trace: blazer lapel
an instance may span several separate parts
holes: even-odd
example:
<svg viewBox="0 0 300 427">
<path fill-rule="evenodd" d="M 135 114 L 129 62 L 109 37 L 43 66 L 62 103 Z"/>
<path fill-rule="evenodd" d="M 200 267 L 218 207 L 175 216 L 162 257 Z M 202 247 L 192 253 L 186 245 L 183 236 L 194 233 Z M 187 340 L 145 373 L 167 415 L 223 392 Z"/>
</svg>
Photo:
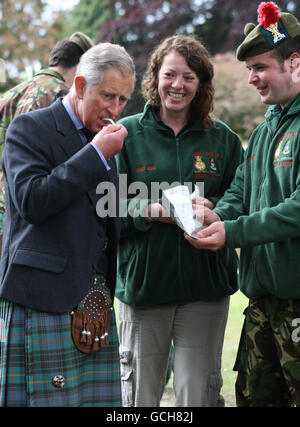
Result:
<svg viewBox="0 0 300 427">
<path fill-rule="evenodd" d="M 69 159 L 72 156 L 83 147 L 81 139 L 73 123 L 63 105 L 60 98 L 51 105 L 51 109 L 56 123 L 57 131 L 65 137 L 63 138 L 59 138 L 59 143 Z M 111 182 L 115 185 L 116 189 L 116 196 L 118 199 L 118 179 L 116 171 L 115 161 L 113 157 L 113 159 L 107 161 L 110 169 L 107 173 L 107 180 Z M 98 201 L 101 196 L 102 195 L 96 194 L 96 187 L 87 193 L 88 197 L 95 208 Z"/>
<path fill-rule="evenodd" d="M 82 142 L 80 137 L 72 121 L 64 107 L 60 98 L 51 105 L 52 113 L 54 117 L 56 123 L 57 131 L 66 138 L 60 138 L 58 142 L 66 154 L 68 158 L 75 154 L 79 150 L 82 148 Z"/>
</svg>

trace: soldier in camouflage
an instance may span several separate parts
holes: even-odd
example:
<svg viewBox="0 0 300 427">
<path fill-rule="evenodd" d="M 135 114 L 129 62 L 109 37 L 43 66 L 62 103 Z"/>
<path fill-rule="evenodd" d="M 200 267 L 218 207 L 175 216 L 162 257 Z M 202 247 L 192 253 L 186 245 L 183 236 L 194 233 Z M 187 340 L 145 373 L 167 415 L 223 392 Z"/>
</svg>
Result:
<svg viewBox="0 0 300 427">
<path fill-rule="evenodd" d="M 0 96 L 0 157 L 1 159 L 5 141 L 6 132 L 9 125 L 15 117 L 23 113 L 49 106 L 57 99 L 66 95 L 72 85 L 76 70 L 77 65 L 82 54 L 94 45 L 92 41 L 88 36 L 80 32 L 75 32 L 70 38 L 59 41 L 51 51 L 48 68 L 43 69 L 39 72 L 30 80 L 22 83 Z M 0 184 L 0 238 L 2 241 L 3 225 L 3 216 L 5 211 L 4 194 L 4 186 L 2 170 L 0 169 L 1 173 Z"/>
<path fill-rule="evenodd" d="M 279 299 L 272 295 L 268 295 L 263 298 L 251 298 L 245 313 L 245 320 L 242 333 L 236 363 L 234 369 L 239 372 L 236 383 L 236 397 L 238 406 L 243 407 L 251 406 L 276 407 L 300 406 L 300 363 L 300 299 Z"/>
</svg>

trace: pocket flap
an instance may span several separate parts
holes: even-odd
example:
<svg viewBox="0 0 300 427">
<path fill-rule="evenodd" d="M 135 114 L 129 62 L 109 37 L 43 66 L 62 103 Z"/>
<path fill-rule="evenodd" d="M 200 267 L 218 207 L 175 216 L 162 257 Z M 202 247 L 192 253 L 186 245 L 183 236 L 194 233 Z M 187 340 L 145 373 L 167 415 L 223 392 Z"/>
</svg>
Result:
<svg viewBox="0 0 300 427">
<path fill-rule="evenodd" d="M 13 260 L 13 264 L 15 264 L 27 266 L 56 273 L 60 273 L 64 271 L 66 265 L 67 259 L 66 257 L 54 255 L 52 254 L 40 252 L 28 249 L 18 249 L 16 252 Z"/>
</svg>

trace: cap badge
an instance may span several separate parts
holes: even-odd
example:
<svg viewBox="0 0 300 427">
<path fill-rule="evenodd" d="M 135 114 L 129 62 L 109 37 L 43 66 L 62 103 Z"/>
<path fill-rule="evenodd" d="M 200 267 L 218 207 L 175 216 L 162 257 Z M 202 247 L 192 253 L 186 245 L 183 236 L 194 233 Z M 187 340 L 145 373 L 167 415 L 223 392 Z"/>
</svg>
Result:
<svg viewBox="0 0 300 427">
<path fill-rule="evenodd" d="M 273 36 L 273 40 L 275 44 L 279 42 L 281 40 L 287 37 L 285 36 L 287 35 L 280 33 L 280 31 L 278 29 L 278 23 L 274 24 L 272 24 L 268 27 L 265 29 L 270 32 L 271 32 Z"/>
<path fill-rule="evenodd" d="M 263 28 L 271 33 L 273 37 L 273 43 L 276 44 L 283 39 L 287 37 L 287 36 L 279 31 L 278 25 L 280 18 L 280 11 L 277 5 L 273 2 L 262 2 L 259 6 L 257 11 L 258 13 L 258 22 Z"/>
</svg>

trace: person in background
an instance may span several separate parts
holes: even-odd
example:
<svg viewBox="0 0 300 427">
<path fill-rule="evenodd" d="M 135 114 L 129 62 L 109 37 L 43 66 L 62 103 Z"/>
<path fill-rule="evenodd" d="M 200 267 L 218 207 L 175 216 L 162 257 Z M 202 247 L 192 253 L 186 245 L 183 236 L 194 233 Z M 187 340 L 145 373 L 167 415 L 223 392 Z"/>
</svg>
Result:
<svg viewBox="0 0 300 427">
<path fill-rule="evenodd" d="M 131 197 L 120 202 L 128 207 L 127 214 L 122 216 L 122 227 L 118 258 L 118 271 L 116 297 L 119 328 L 123 406 L 159 407 L 165 383 L 171 343 L 174 342 L 174 386 L 177 406 L 224 406 L 224 400 L 220 393 L 222 385 L 221 356 L 230 296 L 237 290 L 237 257 L 235 251 L 226 249 L 217 254 L 208 251 L 198 252 L 186 242 L 180 229 L 164 210 L 160 201 L 161 193 L 151 200 L 151 187 L 153 183 L 189 183 L 194 187 L 196 183 L 204 183 L 204 204 L 212 208 L 228 187 L 241 160 L 243 151 L 241 142 L 235 133 L 221 121 L 212 118 L 214 92 L 212 82 L 214 71 L 207 50 L 195 37 L 184 35 L 168 37 L 152 53 L 142 86 L 147 102 L 143 112 L 119 121 L 129 130 L 123 148 L 116 157 L 120 178 L 126 176 L 127 188 L 134 182 L 146 183 L 149 197 L 139 198 L 137 203 Z"/>
<path fill-rule="evenodd" d="M 116 121 L 121 114 L 132 92 L 135 80 L 135 71 L 132 59 L 123 47 L 104 42 L 91 48 L 80 58 L 73 84 L 67 96 L 54 102 L 51 106 L 22 114 L 14 119 L 7 131 L 2 163 L 5 179 L 6 215 L 0 271 L 0 325 L 1 329 L 0 366 L 0 406 L 61 406 L 121 406 L 118 340 L 112 303 L 115 290 L 117 244 L 119 236 L 119 219 L 114 212 L 106 214 L 97 207 L 103 196 L 95 190 L 102 183 L 109 183 L 112 188 L 119 188 L 113 156 L 121 149 L 127 132 L 124 126 L 108 124 L 105 119 Z M 116 192 L 111 191 L 109 203 L 117 207 Z"/>
<path fill-rule="evenodd" d="M 206 210 L 206 223 L 211 225 L 199 233 L 200 240 L 185 238 L 197 248 L 214 250 L 217 254 L 225 248 L 241 247 L 240 280 L 240 289 L 249 299 L 236 362 L 234 369 L 238 371 L 236 386 L 237 406 L 274 406 L 283 407 L 300 405 L 300 381 L 298 373 L 300 368 L 299 324 L 300 320 L 300 267 L 299 263 L 300 241 L 300 69 L 300 21 L 290 13 L 282 12 L 274 2 L 261 3 L 258 9 L 258 25 L 248 23 L 245 28 L 245 39 L 237 50 L 237 59 L 245 62 L 249 72 L 248 82 L 257 90 L 262 102 L 270 106 L 265 119 L 251 135 L 244 163 L 239 167 L 231 186 L 213 211 Z"/>
<path fill-rule="evenodd" d="M 26 112 L 49 106 L 57 99 L 66 95 L 72 85 L 78 63 L 82 54 L 92 47 L 93 43 L 91 39 L 83 33 L 79 32 L 74 32 L 69 39 L 60 40 L 54 47 L 50 53 L 49 63 L 48 67 L 41 70 L 31 79 L 16 86 L 6 92 L 0 96 L 0 159 L 4 148 L 6 132 L 9 125 L 16 116 Z M 3 218 L 5 210 L 4 191 L 4 185 L 2 169 L 0 171 L 0 252 L 1 248 L 3 231 Z"/>
</svg>

